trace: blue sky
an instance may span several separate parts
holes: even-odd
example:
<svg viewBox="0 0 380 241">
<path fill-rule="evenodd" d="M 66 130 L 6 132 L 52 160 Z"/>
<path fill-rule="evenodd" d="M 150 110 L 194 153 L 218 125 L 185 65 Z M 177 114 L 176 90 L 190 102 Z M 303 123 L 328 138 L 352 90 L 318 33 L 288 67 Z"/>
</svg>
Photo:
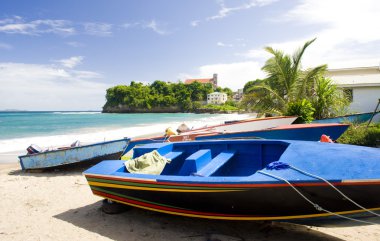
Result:
<svg viewBox="0 0 380 241">
<path fill-rule="evenodd" d="M 100 110 L 105 101 L 105 89 L 118 84 L 127 84 L 132 80 L 147 83 L 157 80 L 176 81 L 194 77 L 207 78 L 218 72 L 220 86 L 235 89 L 242 88 L 247 81 L 265 77 L 260 68 L 270 56 L 262 49 L 266 46 L 272 46 L 291 53 L 305 41 L 317 37 L 316 41 L 305 54 L 304 68 L 326 63 L 331 68 L 370 66 L 380 65 L 380 33 L 377 29 L 380 18 L 380 3 L 375 0 L 352 1 L 336 0 L 302 1 L 268 0 L 198 0 L 186 1 L 164 0 L 122 0 L 102 1 L 98 0 L 64 1 L 19 1 L 4 0 L 0 10 L 0 97 L 0 109 L 53 110 Z"/>
</svg>

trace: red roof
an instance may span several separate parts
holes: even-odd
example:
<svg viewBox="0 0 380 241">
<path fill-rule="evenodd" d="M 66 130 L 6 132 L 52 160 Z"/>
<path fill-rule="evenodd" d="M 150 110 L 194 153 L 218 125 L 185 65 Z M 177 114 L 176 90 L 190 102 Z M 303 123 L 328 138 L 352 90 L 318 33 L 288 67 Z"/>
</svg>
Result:
<svg viewBox="0 0 380 241">
<path fill-rule="evenodd" d="M 185 84 L 190 84 L 194 82 L 205 83 L 203 84 L 208 83 L 212 83 L 213 79 L 212 78 L 210 79 L 189 79 L 185 80 Z"/>
</svg>

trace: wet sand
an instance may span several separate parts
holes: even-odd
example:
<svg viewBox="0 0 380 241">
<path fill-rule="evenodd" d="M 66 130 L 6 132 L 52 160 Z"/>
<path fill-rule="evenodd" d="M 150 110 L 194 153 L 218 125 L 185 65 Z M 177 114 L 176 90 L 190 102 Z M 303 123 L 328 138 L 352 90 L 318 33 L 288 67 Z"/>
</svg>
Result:
<svg viewBox="0 0 380 241">
<path fill-rule="evenodd" d="M 325 240 L 329 241 L 348 240 L 380 240 L 380 225 L 372 225 L 353 227 L 324 228 L 282 223 L 269 223 L 242 221 L 224 221 L 189 218 L 169 215 L 138 209 L 132 209 L 122 214 L 112 215 L 105 214 L 101 210 L 102 199 L 93 195 L 82 173 L 88 166 L 74 166 L 42 172 L 27 172 L 21 171 L 17 163 L 0 164 L 0 194 L 2 198 L 0 205 L 1 214 L 0 219 L 0 240 L 139 240 L 207 240 L 211 239 L 218 240 L 278 240 L 282 241 L 293 240 Z"/>
</svg>

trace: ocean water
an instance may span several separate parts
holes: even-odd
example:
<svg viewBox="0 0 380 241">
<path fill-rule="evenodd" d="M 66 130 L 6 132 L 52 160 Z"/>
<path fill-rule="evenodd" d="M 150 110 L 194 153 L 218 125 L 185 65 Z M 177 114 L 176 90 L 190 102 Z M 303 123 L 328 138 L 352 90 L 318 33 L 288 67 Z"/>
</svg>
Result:
<svg viewBox="0 0 380 241">
<path fill-rule="evenodd" d="M 0 154 L 4 157 L 0 159 L 0 163 L 8 153 L 17 154 L 22 154 L 26 153 L 26 148 L 33 143 L 43 148 L 45 148 L 68 145 L 78 140 L 82 143 L 92 143 L 107 140 L 119 139 L 125 137 L 135 137 L 143 135 L 156 134 L 163 134 L 166 128 L 171 127 L 175 130 L 181 123 L 185 123 L 190 127 L 198 128 L 206 125 L 219 124 L 229 120 L 245 119 L 249 115 L 229 114 L 202 114 L 180 113 L 171 114 L 167 113 L 159 114 L 148 113 L 138 114 L 106 114 L 98 112 L 63 112 L 58 111 L 54 112 L 0 112 Z"/>
</svg>

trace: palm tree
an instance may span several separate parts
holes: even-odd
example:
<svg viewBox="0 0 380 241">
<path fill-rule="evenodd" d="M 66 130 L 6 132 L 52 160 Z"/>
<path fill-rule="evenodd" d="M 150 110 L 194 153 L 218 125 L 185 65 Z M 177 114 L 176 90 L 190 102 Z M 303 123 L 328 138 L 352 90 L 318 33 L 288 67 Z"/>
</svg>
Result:
<svg viewBox="0 0 380 241">
<path fill-rule="evenodd" d="M 322 77 L 317 80 L 315 84 L 315 92 L 311 101 L 315 109 L 314 116 L 315 119 L 320 119 L 334 116 L 334 115 L 338 114 L 342 115 L 347 112 L 346 108 L 349 104 L 348 98 L 344 95 L 343 91 L 339 91 L 336 85 L 332 84 L 332 80 L 327 78 Z"/>
<path fill-rule="evenodd" d="M 301 99 L 309 97 L 313 94 L 313 86 L 317 79 L 323 75 L 327 68 L 327 65 L 321 65 L 314 68 L 303 70 L 301 68 L 301 60 L 305 51 L 316 39 L 312 39 L 312 40 L 305 42 L 305 44 L 292 55 L 285 54 L 280 50 L 276 50 L 271 47 L 265 47 L 265 50 L 273 56 L 266 61 L 265 65 L 261 69 L 267 73 L 267 77 L 263 82 L 263 83 L 251 88 L 251 94 L 246 96 L 251 98 L 260 97 L 259 99 L 248 101 L 258 112 L 270 112 L 280 114 L 285 113 L 288 105 L 288 103 Z"/>
</svg>

